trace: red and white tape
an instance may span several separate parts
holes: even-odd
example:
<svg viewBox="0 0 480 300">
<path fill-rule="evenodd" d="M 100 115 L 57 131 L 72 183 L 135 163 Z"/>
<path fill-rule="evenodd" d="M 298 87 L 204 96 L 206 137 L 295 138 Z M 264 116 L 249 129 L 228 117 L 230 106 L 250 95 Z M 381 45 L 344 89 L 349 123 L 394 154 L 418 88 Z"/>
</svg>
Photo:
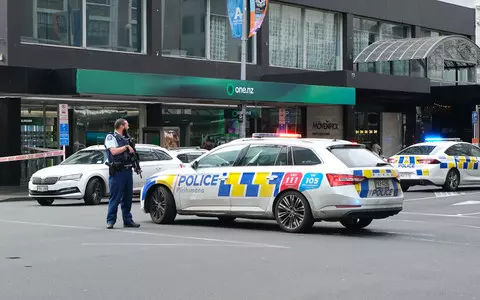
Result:
<svg viewBox="0 0 480 300">
<path fill-rule="evenodd" d="M 5 162 L 19 161 L 37 159 L 49 157 L 63 156 L 64 154 L 64 150 L 45 149 L 31 148 L 33 149 L 43 151 L 45 151 L 41 153 L 29 154 L 12 156 L 2 157 L 0 157 L 0 163 Z"/>
</svg>

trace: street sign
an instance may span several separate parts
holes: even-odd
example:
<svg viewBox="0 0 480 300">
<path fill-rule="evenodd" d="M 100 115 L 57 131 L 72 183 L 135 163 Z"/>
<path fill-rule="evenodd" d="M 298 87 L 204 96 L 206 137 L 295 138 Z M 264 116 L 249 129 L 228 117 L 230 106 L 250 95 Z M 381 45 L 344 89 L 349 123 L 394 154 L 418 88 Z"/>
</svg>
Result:
<svg viewBox="0 0 480 300">
<path fill-rule="evenodd" d="M 60 146 L 68 146 L 69 144 L 69 129 L 68 108 L 68 104 L 60 104 L 58 109 L 59 115 L 59 136 Z"/>
<path fill-rule="evenodd" d="M 473 111 L 472 114 L 472 124 L 477 124 L 479 120 L 479 115 L 477 111 Z"/>
</svg>

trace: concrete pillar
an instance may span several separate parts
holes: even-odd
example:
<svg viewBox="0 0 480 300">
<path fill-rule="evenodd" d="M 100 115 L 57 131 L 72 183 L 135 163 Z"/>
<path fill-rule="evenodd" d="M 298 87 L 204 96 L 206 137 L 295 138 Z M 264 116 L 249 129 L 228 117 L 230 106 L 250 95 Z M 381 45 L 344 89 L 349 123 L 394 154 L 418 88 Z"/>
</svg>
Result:
<svg viewBox="0 0 480 300">
<path fill-rule="evenodd" d="M 5 99 L 0 99 L 0 157 L 16 155 L 21 155 L 21 98 L 7 98 Z M 0 163 L 0 186 L 15 186 L 20 185 L 21 170 L 21 166 L 20 162 L 10 162 L 6 163 Z"/>
</svg>

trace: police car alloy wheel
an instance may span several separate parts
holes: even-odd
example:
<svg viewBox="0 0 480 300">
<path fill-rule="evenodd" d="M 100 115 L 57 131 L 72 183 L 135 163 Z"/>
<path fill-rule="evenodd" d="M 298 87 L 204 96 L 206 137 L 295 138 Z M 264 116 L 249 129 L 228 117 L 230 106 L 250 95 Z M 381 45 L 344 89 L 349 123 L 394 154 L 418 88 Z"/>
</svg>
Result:
<svg viewBox="0 0 480 300">
<path fill-rule="evenodd" d="M 53 198 L 36 198 L 36 201 L 42 206 L 49 206 L 53 204 L 54 200 Z"/>
<path fill-rule="evenodd" d="M 372 220 L 373 219 L 365 218 L 354 218 L 350 219 L 341 221 L 341 224 L 348 229 L 353 230 L 359 230 L 364 228 L 371 224 Z"/>
<path fill-rule="evenodd" d="M 457 190 L 459 186 L 460 182 L 460 175 L 457 169 L 452 169 L 447 173 L 446 180 L 444 186 L 443 185 L 444 190 L 452 192 Z"/>
<path fill-rule="evenodd" d="M 275 208 L 275 216 L 278 223 L 282 230 L 293 233 L 304 232 L 311 228 L 314 223 L 310 207 L 307 200 L 300 192 L 290 191 L 283 194 L 276 203 Z"/>
<path fill-rule="evenodd" d="M 174 199 L 172 195 L 168 189 L 163 186 L 156 186 L 149 196 L 150 210 L 150 214 L 152 221 L 158 224 L 171 224 L 175 220 L 177 212 Z"/>
</svg>

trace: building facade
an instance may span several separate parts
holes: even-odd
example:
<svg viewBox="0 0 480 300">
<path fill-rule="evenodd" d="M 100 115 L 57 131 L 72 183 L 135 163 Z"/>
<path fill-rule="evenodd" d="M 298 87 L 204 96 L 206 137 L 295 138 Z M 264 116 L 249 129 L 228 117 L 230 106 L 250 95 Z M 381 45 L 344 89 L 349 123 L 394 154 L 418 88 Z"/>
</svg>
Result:
<svg viewBox="0 0 480 300">
<path fill-rule="evenodd" d="M 362 51 L 380 41 L 455 35 L 472 41 L 475 37 L 475 9 L 433 0 L 336 0 L 299 0 L 271 1 L 266 19 L 261 29 L 248 43 L 247 81 L 240 82 L 240 40 L 232 38 L 225 0 L 0 0 L 0 117 L 2 128 L 0 138 L 8 143 L 0 148 L 0 157 L 32 152 L 37 148 L 59 148 L 58 119 L 58 104 L 69 104 L 69 154 L 85 146 L 101 143 L 117 117 L 125 117 L 131 122 L 133 135 L 140 141 L 168 146 L 210 146 L 239 137 L 238 104 L 248 104 L 246 121 L 248 132 L 296 131 L 307 137 L 343 138 L 367 143 L 380 142 L 386 156 L 420 139 L 421 134 L 436 126 L 435 122 L 452 109 L 452 101 L 444 97 L 444 92 L 434 92 L 434 86 L 449 87 L 470 84 L 477 80 L 469 65 L 453 71 L 425 59 L 426 65 L 419 59 L 392 61 L 356 62 Z M 56 159 L 0 163 L 0 184 L 18 184 L 38 168 L 57 163 Z M 469 101 L 456 114 L 461 120 L 465 110 L 471 112 Z M 446 130 L 461 131 L 464 124 Z"/>
</svg>

